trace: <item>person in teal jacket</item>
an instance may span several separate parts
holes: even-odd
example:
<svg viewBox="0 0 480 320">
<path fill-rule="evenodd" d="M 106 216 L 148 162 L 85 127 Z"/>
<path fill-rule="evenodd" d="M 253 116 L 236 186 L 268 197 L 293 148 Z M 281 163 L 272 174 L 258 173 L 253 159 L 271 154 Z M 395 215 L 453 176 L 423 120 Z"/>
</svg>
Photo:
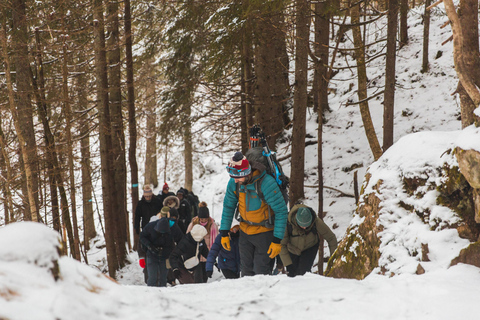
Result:
<svg viewBox="0 0 480 320">
<path fill-rule="evenodd" d="M 228 234 L 238 203 L 238 210 L 240 217 L 240 235 L 239 244 L 242 276 L 248 276 L 258 274 L 271 274 L 271 259 L 275 258 L 281 251 L 281 241 L 284 236 L 288 214 L 288 210 L 282 194 L 274 178 L 266 173 L 265 168 L 261 163 L 254 162 L 250 163 L 241 152 L 236 152 L 229 164 L 227 170 L 231 178 L 228 183 L 223 205 L 222 219 L 220 229 L 222 246 L 227 250 L 231 249 Z"/>
</svg>

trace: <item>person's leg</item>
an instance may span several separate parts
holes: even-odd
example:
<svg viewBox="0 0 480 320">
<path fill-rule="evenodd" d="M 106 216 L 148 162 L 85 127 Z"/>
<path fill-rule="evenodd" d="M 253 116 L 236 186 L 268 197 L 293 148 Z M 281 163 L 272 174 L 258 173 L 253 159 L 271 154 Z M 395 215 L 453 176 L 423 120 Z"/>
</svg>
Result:
<svg viewBox="0 0 480 320">
<path fill-rule="evenodd" d="M 160 268 L 160 262 L 158 258 L 148 253 L 147 252 L 148 257 L 147 262 L 148 270 L 148 274 L 147 285 L 150 286 L 156 286 L 159 284 L 157 284 Z"/>
<path fill-rule="evenodd" d="M 166 259 L 160 259 L 159 264 L 159 279 L 158 279 L 160 288 L 161 287 L 166 287 L 167 283 L 167 280 L 168 270 L 166 266 Z"/>
<path fill-rule="evenodd" d="M 250 239 L 251 235 L 247 235 L 247 234 L 240 230 L 239 242 L 239 246 L 240 258 L 241 264 L 242 276 L 250 276 L 255 275 L 254 268 L 254 256 L 255 248 L 251 242 L 250 244 Z"/>
<path fill-rule="evenodd" d="M 239 278 L 239 274 L 238 273 L 233 271 L 229 269 L 221 269 L 221 271 L 226 279 L 235 279 Z"/>
<path fill-rule="evenodd" d="M 290 252 L 289 253 L 292 263 L 286 267 L 288 275 L 290 276 L 294 276 L 297 275 L 297 270 L 300 256 L 295 255 Z"/>
<path fill-rule="evenodd" d="M 273 239 L 273 231 L 269 231 L 251 236 L 251 242 L 255 246 L 254 253 L 254 274 L 262 274 L 266 275 L 271 274 L 272 269 L 271 266 L 271 258 L 269 257 L 268 250 Z"/>
<path fill-rule="evenodd" d="M 318 252 L 319 243 L 318 245 L 318 242 L 316 245 L 303 251 L 302 252 L 298 260 L 298 266 L 296 270 L 296 275 L 303 275 L 307 272 L 311 271 L 315 258 Z M 323 260 L 319 263 L 323 263 Z"/>
<path fill-rule="evenodd" d="M 200 262 L 194 269 L 194 274 L 193 272 L 194 278 L 194 282 L 197 283 L 205 283 L 204 280 L 206 275 L 205 266 L 206 262 Z"/>
</svg>

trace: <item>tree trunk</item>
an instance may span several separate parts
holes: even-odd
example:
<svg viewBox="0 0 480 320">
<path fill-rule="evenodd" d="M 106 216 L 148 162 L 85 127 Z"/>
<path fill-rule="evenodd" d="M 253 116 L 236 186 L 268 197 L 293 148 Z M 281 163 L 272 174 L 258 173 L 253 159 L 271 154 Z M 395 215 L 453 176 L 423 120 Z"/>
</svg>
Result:
<svg viewBox="0 0 480 320">
<path fill-rule="evenodd" d="M 293 127 L 292 138 L 292 152 L 295 156 L 291 158 L 291 170 L 289 196 L 289 201 L 291 208 L 300 199 L 304 198 L 305 158 L 306 115 L 307 103 L 307 84 L 308 62 L 309 30 L 310 23 L 309 14 L 309 4 L 308 0 L 296 0 L 296 42 L 295 46 L 296 50 L 295 61 L 295 82 Z"/>
<path fill-rule="evenodd" d="M 25 220 L 39 221 L 39 203 L 38 196 L 39 190 L 38 185 L 38 164 L 37 151 L 33 121 L 33 108 L 31 102 L 32 87 L 30 81 L 31 77 L 30 68 L 30 63 L 28 55 L 28 37 L 25 0 L 12 0 L 13 32 L 13 43 L 16 77 L 16 83 L 17 95 L 16 104 L 11 100 L 10 105 L 12 113 L 18 124 L 16 128 L 17 133 L 21 146 L 22 154 L 25 166 L 25 171 L 27 184 L 28 200 L 28 205 L 30 209 L 30 215 L 25 216 Z M 8 60 L 8 55 L 5 55 L 5 59 Z"/>
<path fill-rule="evenodd" d="M 474 79 L 468 70 L 469 66 L 466 61 L 466 54 L 464 44 L 465 44 L 465 40 L 459 16 L 457 14 L 452 0 L 444 0 L 445 9 L 451 24 L 453 35 L 453 50 L 455 69 L 462 85 L 472 102 L 474 107 L 477 108 L 480 104 L 480 93 Z M 475 126 L 480 126 L 480 120 L 478 116 L 475 116 Z M 462 109 L 462 117 L 464 112 Z M 479 28 L 476 25 L 475 28 Z M 478 47 L 478 41 L 476 46 Z M 478 55 L 478 48 L 477 52 Z"/>
<path fill-rule="evenodd" d="M 242 79 L 244 98 L 243 96 L 244 103 L 244 107 L 242 110 L 242 152 L 245 153 L 249 147 L 249 130 L 254 124 L 254 115 L 253 111 L 254 99 L 254 85 L 253 64 L 252 41 L 252 20 L 251 15 L 248 11 L 248 0 L 243 0 L 242 3 L 243 9 L 246 15 L 244 24 L 241 53 L 242 57 Z"/>
<path fill-rule="evenodd" d="M 76 209 L 76 196 L 75 173 L 73 153 L 73 143 L 71 131 L 72 116 L 68 88 L 68 76 L 67 45 L 65 40 L 66 35 L 64 32 L 63 41 L 63 61 L 62 66 L 63 84 L 62 88 L 63 94 L 63 109 L 65 116 L 65 121 L 66 125 L 65 129 L 66 133 L 66 142 L 68 159 L 68 163 L 70 183 L 70 198 L 72 210 L 72 217 L 74 237 L 74 246 L 71 250 L 74 258 L 79 261 L 81 260 L 80 253 L 80 245 Z"/>
<path fill-rule="evenodd" d="M 13 208 L 13 202 L 10 187 L 13 181 L 12 176 L 12 171 L 6 142 L 2 127 L 3 127 L 1 118 L 0 121 L 0 150 L 1 148 L 0 157 L 0 164 L 2 177 L 0 177 L 1 185 L 2 192 L 4 196 L 4 202 L 3 200 L 4 208 L 5 220 L 5 224 L 9 224 L 10 222 L 14 222 L 13 215 L 14 211 Z M 11 220 L 10 215 L 12 215 L 12 219 Z"/>
<path fill-rule="evenodd" d="M 50 128 L 47 118 L 48 108 L 46 103 L 45 88 L 44 72 L 42 55 L 43 49 L 40 42 L 40 37 L 38 27 L 35 32 L 36 42 L 36 53 L 37 73 L 36 77 L 37 81 L 34 81 L 39 116 L 43 125 L 44 133 L 47 174 L 49 181 L 50 196 L 51 200 L 52 222 L 54 230 L 62 233 L 60 218 L 57 185 L 55 174 L 56 153 L 55 148 L 55 140 Z"/>
<path fill-rule="evenodd" d="M 112 142 L 113 170 L 114 190 L 112 201 L 113 219 L 115 226 L 115 239 L 117 258 L 119 265 L 121 269 L 125 264 L 127 252 L 126 251 L 127 236 L 126 203 L 126 166 L 124 129 L 122 115 L 121 73 L 120 67 L 121 65 L 118 15 L 119 15 L 119 6 L 117 1 L 107 1 L 107 8 L 108 15 L 107 24 L 108 41 L 107 42 L 108 52 L 107 56 L 108 60 L 109 88 L 109 95 L 110 101 L 109 105 L 111 118 Z"/>
<path fill-rule="evenodd" d="M 386 65 L 385 82 L 384 105 L 383 130 L 383 149 L 384 153 L 393 143 L 394 137 L 394 108 L 395 86 L 395 75 L 396 53 L 396 37 L 398 21 L 398 0 L 388 0 L 387 29 L 387 42 Z"/>
<path fill-rule="evenodd" d="M 184 124 L 183 131 L 184 129 L 184 151 L 185 173 L 185 188 L 191 191 L 193 186 L 193 157 L 192 138 L 191 129 L 192 131 L 192 126 L 190 118 L 191 113 L 191 109 L 190 104 L 185 107 L 185 116 L 187 117 L 187 121 Z"/>
<path fill-rule="evenodd" d="M 77 79 L 78 83 L 78 105 L 77 112 L 84 113 L 79 119 L 80 144 L 81 156 L 81 160 L 82 198 L 84 238 L 84 247 L 87 252 L 90 248 L 90 242 L 97 234 L 95 227 L 93 204 L 93 189 L 91 175 L 92 171 L 90 161 L 91 157 L 90 148 L 90 126 L 88 117 L 88 113 L 86 110 L 89 104 L 88 99 L 88 94 L 86 90 L 87 86 L 86 71 L 84 65 L 78 71 L 78 75 Z M 84 55 L 80 53 L 79 65 L 83 65 L 80 63 L 85 59 Z"/>
<path fill-rule="evenodd" d="M 125 22 L 125 37 L 126 59 L 126 73 L 127 95 L 128 114 L 129 132 L 129 161 L 130 169 L 131 191 L 132 204 L 131 208 L 132 224 L 133 225 L 135 219 L 134 214 L 139 199 L 138 176 L 138 166 L 136 158 L 137 138 L 137 129 L 135 105 L 134 76 L 132 45 L 131 12 L 130 0 L 125 0 L 124 16 Z M 134 242 L 134 250 L 137 249 L 138 240 Z M 130 229 L 128 229 L 128 234 L 130 234 Z M 130 240 L 128 242 L 130 249 Z"/>
<path fill-rule="evenodd" d="M 282 1 L 278 0 L 263 4 L 261 8 L 262 9 L 261 16 L 256 18 L 255 35 L 255 60 L 256 86 L 254 106 L 255 113 L 254 122 L 260 125 L 267 137 L 267 142 L 272 149 L 275 149 L 276 140 L 284 130 L 284 105 L 288 96 L 288 91 L 286 87 L 286 83 L 285 74 L 288 70 L 288 60 L 285 61 L 286 53 L 283 10 L 281 6 Z"/>
<path fill-rule="evenodd" d="M 407 22 L 408 14 L 409 9 L 408 0 L 400 0 L 400 46 L 402 46 L 408 43 L 408 26 Z"/>
<path fill-rule="evenodd" d="M 103 206 L 104 210 L 105 226 L 105 232 L 108 268 L 110 277 L 115 278 L 116 271 L 118 268 L 118 263 L 115 242 L 115 228 L 113 216 L 112 205 L 111 189 L 113 189 L 114 182 L 110 173 L 110 169 L 113 165 L 109 155 L 111 144 L 111 135 L 108 93 L 107 60 L 106 60 L 104 27 L 103 4 L 103 0 L 94 0 L 94 35 L 95 63 L 97 94 L 97 103 L 99 122 L 99 129 L 100 151 L 102 179 Z"/>
<path fill-rule="evenodd" d="M 324 188 L 323 181 L 323 116 L 324 110 L 328 110 L 328 85 L 329 81 L 328 76 L 329 44 L 329 35 L 330 31 L 329 27 L 330 13 L 333 1 L 328 1 L 324 2 L 319 2 L 315 3 L 315 21 L 314 25 L 315 35 L 315 43 L 314 48 L 315 56 L 320 59 L 315 62 L 314 85 L 314 108 L 317 112 L 318 120 L 317 134 L 318 134 L 317 144 L 318 188 L 318 216 L 323 219 L 323 192 Z M 323 274 L 323 263 L 321 257 L 324 257 L 324 240 L 322 236 L 319 240 L 318 257 L 319 257 L 318 270 L 318 274 Z"/>
<path fill-rule="evenodd" d="M 458 11 L 458 15 L 461 25 L 463 37 L 463 44 L 462 49 L 466 71 L 477 87 L 480 85 L 480 65 L 478 31 L 478 0 L 461 0 Z M 474 124 L 475 120 L 474 110 L 478 107 L 472 100 L 460 82 L 459 83 L 457 89 L 461 103 L 461 113 L 462 129 L 472 124 Z"/>
<path fill-rule="evenodd" d="M 156 143 L 157 137 L 156 114 L 155 76 L 153 70 L 153 66 L 151 66 L 151 71 L 150 76 L 151 80 L 146 89 L 147 98 L 146 107 L 146 112 L 145 112 L 147 119 L 146 123 L 147 127 L 146 134 L 145 167 L 145 178 L 144 183 L 145 185 L 150 184 L 155 187 L 158 185 L 157 170 L 157 152 Z"/>
<path fill-rule="evenodd" d="M 355 50 L 355 54 L 357 66 L 358 80 L 358 90 L 357 92 L 360 103 L 360 110 L 366 136 L 370 146 L 370 148 L 374 157 L 374 160 L 378 160 L 382 154 L 382 150 L 378 140 L 376 134 L 371 116 L 367 99 L 368 95 L 367 90 L 367 77 L 365 59 L 365 45 L 362 36 L 359 24 L 360 20 L 360 3 L 350 9 L 353 27 L 352 28 Z"/>
<path fill-rule="evenodd" d="M 427 10 L 427 8 L 430 4 L 432 0 L 425 0 L 424 22 L 423 43 L 423 50 L 422 69 L 422 73 L 428 72 L 429 68 L 429 56 L 428 58 L 429 50 L 429 40 L 430 18 L 430 10 Z"/>
</svg>

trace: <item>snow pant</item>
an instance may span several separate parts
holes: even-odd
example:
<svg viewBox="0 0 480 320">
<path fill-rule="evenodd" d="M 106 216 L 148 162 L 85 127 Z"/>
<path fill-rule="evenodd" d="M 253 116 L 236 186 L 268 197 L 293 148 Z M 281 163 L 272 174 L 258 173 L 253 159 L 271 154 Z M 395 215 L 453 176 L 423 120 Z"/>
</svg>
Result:
<svg viewBox="0 0 480 320">
<path fill-rule="evenodd" d="M 205 268 L 205 266 L 202 267 L 201 262 L 197 266 L 190 271 L 184 268 L 179 268 L 180 275 L 177 278 L 181 284 L 203 283 L 207 281 L 206 280 L 204 281 L 205 276 L 206 278 L 206 273 L 203 268 Z"/>
<path fill-rule="evenodd" d="M 221 271 L 226 279 L 235 279 L 239 278 L 239 273 L 233 271 L 229 269 L 221 269 Z"/>
<path fill-rule="evenodd" d="M 147 257 L 148 275 L 147 286 L 155 286 L 166 287 L 167 281 L 167 275 L 168 271 L 166 265 L 166 259 L 153 254 L 147 251 Z"/>
<path fill-rule="evenodd" d="M 312 267 L 319 248 L 319 242 L 317 244 L 301 252 L 300 256 L 292 254 L 293 253 L 289 252 L 292 262 L 292 264 L 287 267 L 288 272 L 294 272 L 295 275 L 303 275 L 307 272 L 310 272 Z M 322 261 L 323 264 L 323 258 Z"/>
<path fill-rule="evenodd" d="M 240 255 L 242 276 L 252 276 L 258 274 L 262 274 L 267 275 L 271 273 L 272 267 L 271 260 L 267 252 L 273 239 L 273 231 L 270 231 L 257 234 L 249 235 L 240 230 L 239 245 L 239 249 Z"/>
</svg>

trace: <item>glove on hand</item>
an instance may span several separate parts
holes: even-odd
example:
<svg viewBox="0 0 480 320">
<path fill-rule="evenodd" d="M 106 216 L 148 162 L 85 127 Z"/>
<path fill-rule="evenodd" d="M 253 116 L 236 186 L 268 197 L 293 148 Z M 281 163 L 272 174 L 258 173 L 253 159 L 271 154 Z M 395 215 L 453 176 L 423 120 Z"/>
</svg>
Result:
<svg viewBox="0 0 480 320">
<path fill-rule="evenodd" d="M 174 269 L 173 272 L 174 277 L 177 279 L 179 279 L 180 275 L 180 271 L 178 269 Z"/>
<path fill-rule="evenodd" d="M 272 260 L 274 258 L 280 253 L 281 249 L 281 245 L 280 243 L 276 243 L 272 242 L 270 245 L 269 249 L 268 249 L 267 253 Z"/>
<path fill-rule="evenodd" d="M 145 260 L 146 259 L 142 258 L 139 260 L 139 264 L 141 268 L 145 268 L 146 265 Z"/>
<path fill-rule="evenodd" d="M 231 251 L 230 238 L 227 236 L 221 238 L 221 243 L 223 248 L 228 251 Z"/>
<path fill-rule="evenodd" d="M 208 278 L 212 278 L 213 270 L 209 271 L 206 271 L 206 276 L 207 274 Z"/>
<path fill-rule="evenodd" d="M 150 247 L 147 249 L 152 253 L 158 256 L 161 256 L 162 252 L 162 248 Z"/>
</svg>

